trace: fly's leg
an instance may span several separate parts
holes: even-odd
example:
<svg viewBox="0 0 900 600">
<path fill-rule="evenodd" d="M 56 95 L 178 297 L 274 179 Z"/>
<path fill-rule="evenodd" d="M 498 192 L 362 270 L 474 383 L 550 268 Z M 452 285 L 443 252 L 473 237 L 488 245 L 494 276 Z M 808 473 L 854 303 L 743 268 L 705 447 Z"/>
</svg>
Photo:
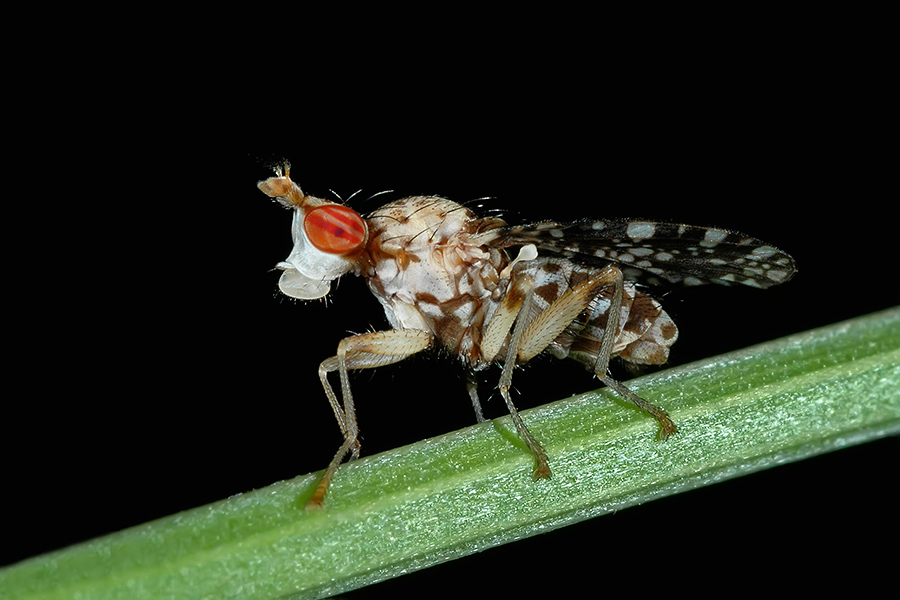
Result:
<svg viewBox="0 0 900 600">
<path fill-rule="evenodd" d="M 360 449 L 355 411 L 348 375 L 349 370 L 381 367 L 398 362 L 429 347 L 434 337 L 429 332 L 407 329 L 367 333 L 343 339 L 339 344 L 336 355 L 322 362 L 319 368 L 319 376 L 327 397 L 344 436 L 344 441 L 330 463 L 307 505 L 307 509 L 321 507 L 329 485 L 345 456 L 350 452 L 353 459 L 358 458 Z M 328 373 L 339 371 L 343 404 L 338 401 L 337 397 L 328 380 Z"/>
<path fill-rule="evenodd" d="M 594 372 L 602 382 L 622 396 L 655 418 L 661 424 L 660 439 L 665 440 L 677 432 L 677 428 L 665 410 L 641 398 L 609 375 L 608 368 L 613 346 L 618 335 L 619 323 L 623 294 L 623 276 L 620 270 L 614 266 L 606 267 L 614 277 L 613 286 L 613 291 L 608 312 L 607 322 L 602 339 L 597 361 L 594 366 Z"/>
<path fill-rule="evenodd" d="M 509 391 L 511 386 L 513 370 L 517 361 L 517 351 L 527 324 L 527 316 L 530 312 L 534 286 L 534 280 L 529 276 L 525 275 L 520 277 L 513 283 L 506 297 L 511 299 L 510 306 L 518 305 L 517 311 L 518 317 L 509 342 L 507 354 L 503 367 L 498 387 L 510 413 L 511 418 L 519 435 L 523 440 L 535 458 L 535 466 L 533 472 L 533 479 L 551 478 L 551 472 L 547 456 L 543 448 L 534 438 L 525 425 L 512 401 Z"/>
<path fill-rule="evenodd" d="M 613 286 L 613 291 L 609 311 L 610 316 L 605 330 L 595 371 L 604 383 L 624 397 L 656 418 L 662 426 L 661 438 L 665 439 L 677 430 L 664 410 L 642 399 L 606 373 L 609 361 L 618 332 L 617 324 L 623 297 L 623 275 L 617 267 L 610 265 L 568 290 L 529 322 L 534 281 L 528 274 L 521 274 L 512 284 L 508 294 L 488 325 L 487 332 L 491 333 L 493 329 L 502 330 L 500 326 L 494 327 L 494 319 L 503 322 L 510 321 L 510 312 L 517 318 L 510 340 L 499 387 L 519 433 L 536 457 L 535 478 L 550 477 L 550 471 L 545 452 L 530 434 L 516 411 L 509 395 L 514 364 L 527 362 L 547 348 L 590 304 L 593 299 L 606 287 Z"/>
<path fill-rule="evenodd" d="M 665 440 L 677 432 L 677 428 L 665 410 L 641 398 L 621 383 L 607 375 L 600 378 L 606 385 L 631 402 L 658 420 L 661 427 L 659 434 L 660 440 Z"/>
<path fill-rule="evenodd" d="M 466 387 L 472 401 L 474 410 L 476 414 L 476 418 L 479 423 L 485 422 L 486 420 L 483 414 L 482 408 L 477 389 L 478 384 L 477 373 L 473 370 L 467 370 L 466 375 Z"/>
<path fill-rule="evenodd" d="M 519 434 L 535 457 L 536 463 L 533 475 L 536 479 L 550 477 L 551 472 L 545 451 L 530 433 L 518 413 L 509 394 L 515 364 L 526 362 L 541 352 L 582 313 L 602 287 L 614 282 L 615 274 L 605 269 L 569 290 L 533 319 L 528 321 L 531 313 L 534 279 L 526 273 L 519 273 L 510 284 L 509 290 L 487 325 L 482 343 L 483 359 L 490 361 L 496 357 L 507 337 L 510 337 L 499 385 L 500 390 Z"/>
<path fill-rule="evenodd" d="M 509 393 L 513 372 L 517 359 L 517 349 L 528 321 L 521 315 L 529 315 L 534 285 L 534 279 L 528 275 L 518 275 L 510 284 L 506 294 L 486 327 L 481 346 L 482 356 L 485 361 L 494 361 L 513 329 L 508 345 L 499 385 L 500 391 L 518 433 L 535 458 L 535 467 L 533 473 L 535 479 L 550 477 L 551 473 L 545 451 L 530 433 L 519 415 Z M 480 416 L 480 403 L 477 399 L 477 392 L 474 388 L 473 379 L 470 378 L 469 389 L 476 411 L 476 416 Z"/>
</svg>

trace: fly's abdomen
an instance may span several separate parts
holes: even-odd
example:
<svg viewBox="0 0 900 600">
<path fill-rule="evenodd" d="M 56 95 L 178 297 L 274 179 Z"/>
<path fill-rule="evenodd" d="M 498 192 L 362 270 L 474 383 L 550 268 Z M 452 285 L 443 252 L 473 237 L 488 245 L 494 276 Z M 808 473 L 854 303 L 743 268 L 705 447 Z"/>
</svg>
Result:
<svg viewBox="0 0 900 600">
<path fill-rule="evenodd" d="M 634 284 L 626 281 L 618 317 L 612 325 L 617 328 L 610 355 L 636 364 L 663 364 L 668 360 L 669 348 L 677 339 L 678 331 L 673 321 L 655 299 L 638 290 Z M 557 358 L 573 358 L 591 368 L 598 362 L 603 336 L 610 323 L 609 315 L 613 286 L 607 286 L 594 298 L 590 304 L 547 348 Z M 538 264 L 529 265 L 529 272 L 535 279 L 534 303 L 537 313 L 545 310 L 569 289 L 592 275 L 598 269 L 578 265 L 563 259 L 539 259 Z"/>
</svg>

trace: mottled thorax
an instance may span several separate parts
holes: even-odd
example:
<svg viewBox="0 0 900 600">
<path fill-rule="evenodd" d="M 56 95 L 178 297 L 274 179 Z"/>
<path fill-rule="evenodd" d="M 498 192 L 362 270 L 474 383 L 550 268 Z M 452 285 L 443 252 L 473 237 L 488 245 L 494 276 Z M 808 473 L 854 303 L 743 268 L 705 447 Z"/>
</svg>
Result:
<svg viewBox="0 0 900 600">
<path fill-rule="evenodd" d="M 392 327 L 426 330 L 432 333 L 443 346 L 470 364 L 478 363 L 480 338 L 483 326 L 496 307 L 496 300 L 504 294 L 506 282 L 500 280 L 500 273 L 509 260 L 503 251 L 490 248 L 481 241 L 484 231 L 504 225 L 502 220 L 491 218 L 480 219 L 463 206 L 443 198 L 417 196 L 396 201 L 379 209 L 366 218 L 371 236 L 367 247 L 369 262 L 363 273 L 371 289 L 382 304 Z"/>
</svg>

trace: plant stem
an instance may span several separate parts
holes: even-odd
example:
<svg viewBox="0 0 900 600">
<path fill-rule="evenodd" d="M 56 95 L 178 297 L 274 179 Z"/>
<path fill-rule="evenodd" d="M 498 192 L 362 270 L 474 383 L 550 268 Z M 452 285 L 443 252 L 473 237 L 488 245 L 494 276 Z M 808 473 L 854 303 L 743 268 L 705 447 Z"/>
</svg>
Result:
<svg viewBox="0 0 900 600">
<path fill-rule="evenodd" d="M 355 588 L 513 540 L 665 496 L 883 436 L 900 433 L 900 307 L 629 381 L 629 387 L 645 398 L 665 406 L 680 432 L 666 443 L 656 442 L 655 422 L 605 389 L 524 411 L 523 417 L 550 457 L 554 478 L 535 482 L 531 477 L 532 460 L 506 417 L 343 465 L 334 479 L 324 511 L 303 510 L 319 475 L 309 474 L 0 569 L 0 597 L 9 599 L 240 598 L 320 597 Z"/>
</svg>

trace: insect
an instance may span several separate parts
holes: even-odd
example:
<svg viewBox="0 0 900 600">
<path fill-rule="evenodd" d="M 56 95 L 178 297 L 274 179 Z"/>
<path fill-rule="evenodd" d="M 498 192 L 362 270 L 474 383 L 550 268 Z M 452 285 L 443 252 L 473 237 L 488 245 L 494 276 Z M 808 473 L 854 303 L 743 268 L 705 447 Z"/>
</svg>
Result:
<svg viewBox="0 0 900 600">
<path fill-rule="evenodd" d="M 287 296 L 307 300 L 323 298 L 330 292 L 330 282 L 349 272 L 362 277 L 385 311 L 391 329 L 350 336 L 339 342 L 336 354 L 320 363 L 318 374 L 344 438 L 306 507 L 322 507 L 328 487 L 348 452 L 354 460 L 360 455 L 357 421 L 348 374 L 351 370 L 373 368 L 395 363 L 437 345 L 458 357 L 467 372 L 467 388 L 478 422 L 485 421 L 477 390 L 477 374 L 494 363 L 502 366 L 498 387 L 517 431 L 534 457 L 534 479 L 551 477 L 548 456 L 523 422 L 509 394 L 514 368 L 543 352 L 580 362 L 610 388 L 655 418 L 660 423 L 660 438 L 664 440 L 678 431 L 667 412 L 635 394 L 607 373 L 612 356 L 637 364 L 663 364 L 678 335 L 677 327 L 658 301 L 642 290 L 641 284 L 740 284 L 763 288 L 788 281 L 796 270 L 791 256 L 754 238 L 721 229 L 634 220 L 583 220 L 569 223 L 545 222 L 511 226 L 498 217 L 478 217 L 465 206 L 437 196 L 415 196 L 393 201 L 364 217 L 347 206 L 307 195 L 290 178 L 289 164 L 258 185 L 260 190 L 294 211 L 292 225 L 293 249 L 287 259 L 276 266 L 283 271 L 278 286 Z M 337 371 L 340 382 L 340 401 L 328 380 Z"/>
</svg>

